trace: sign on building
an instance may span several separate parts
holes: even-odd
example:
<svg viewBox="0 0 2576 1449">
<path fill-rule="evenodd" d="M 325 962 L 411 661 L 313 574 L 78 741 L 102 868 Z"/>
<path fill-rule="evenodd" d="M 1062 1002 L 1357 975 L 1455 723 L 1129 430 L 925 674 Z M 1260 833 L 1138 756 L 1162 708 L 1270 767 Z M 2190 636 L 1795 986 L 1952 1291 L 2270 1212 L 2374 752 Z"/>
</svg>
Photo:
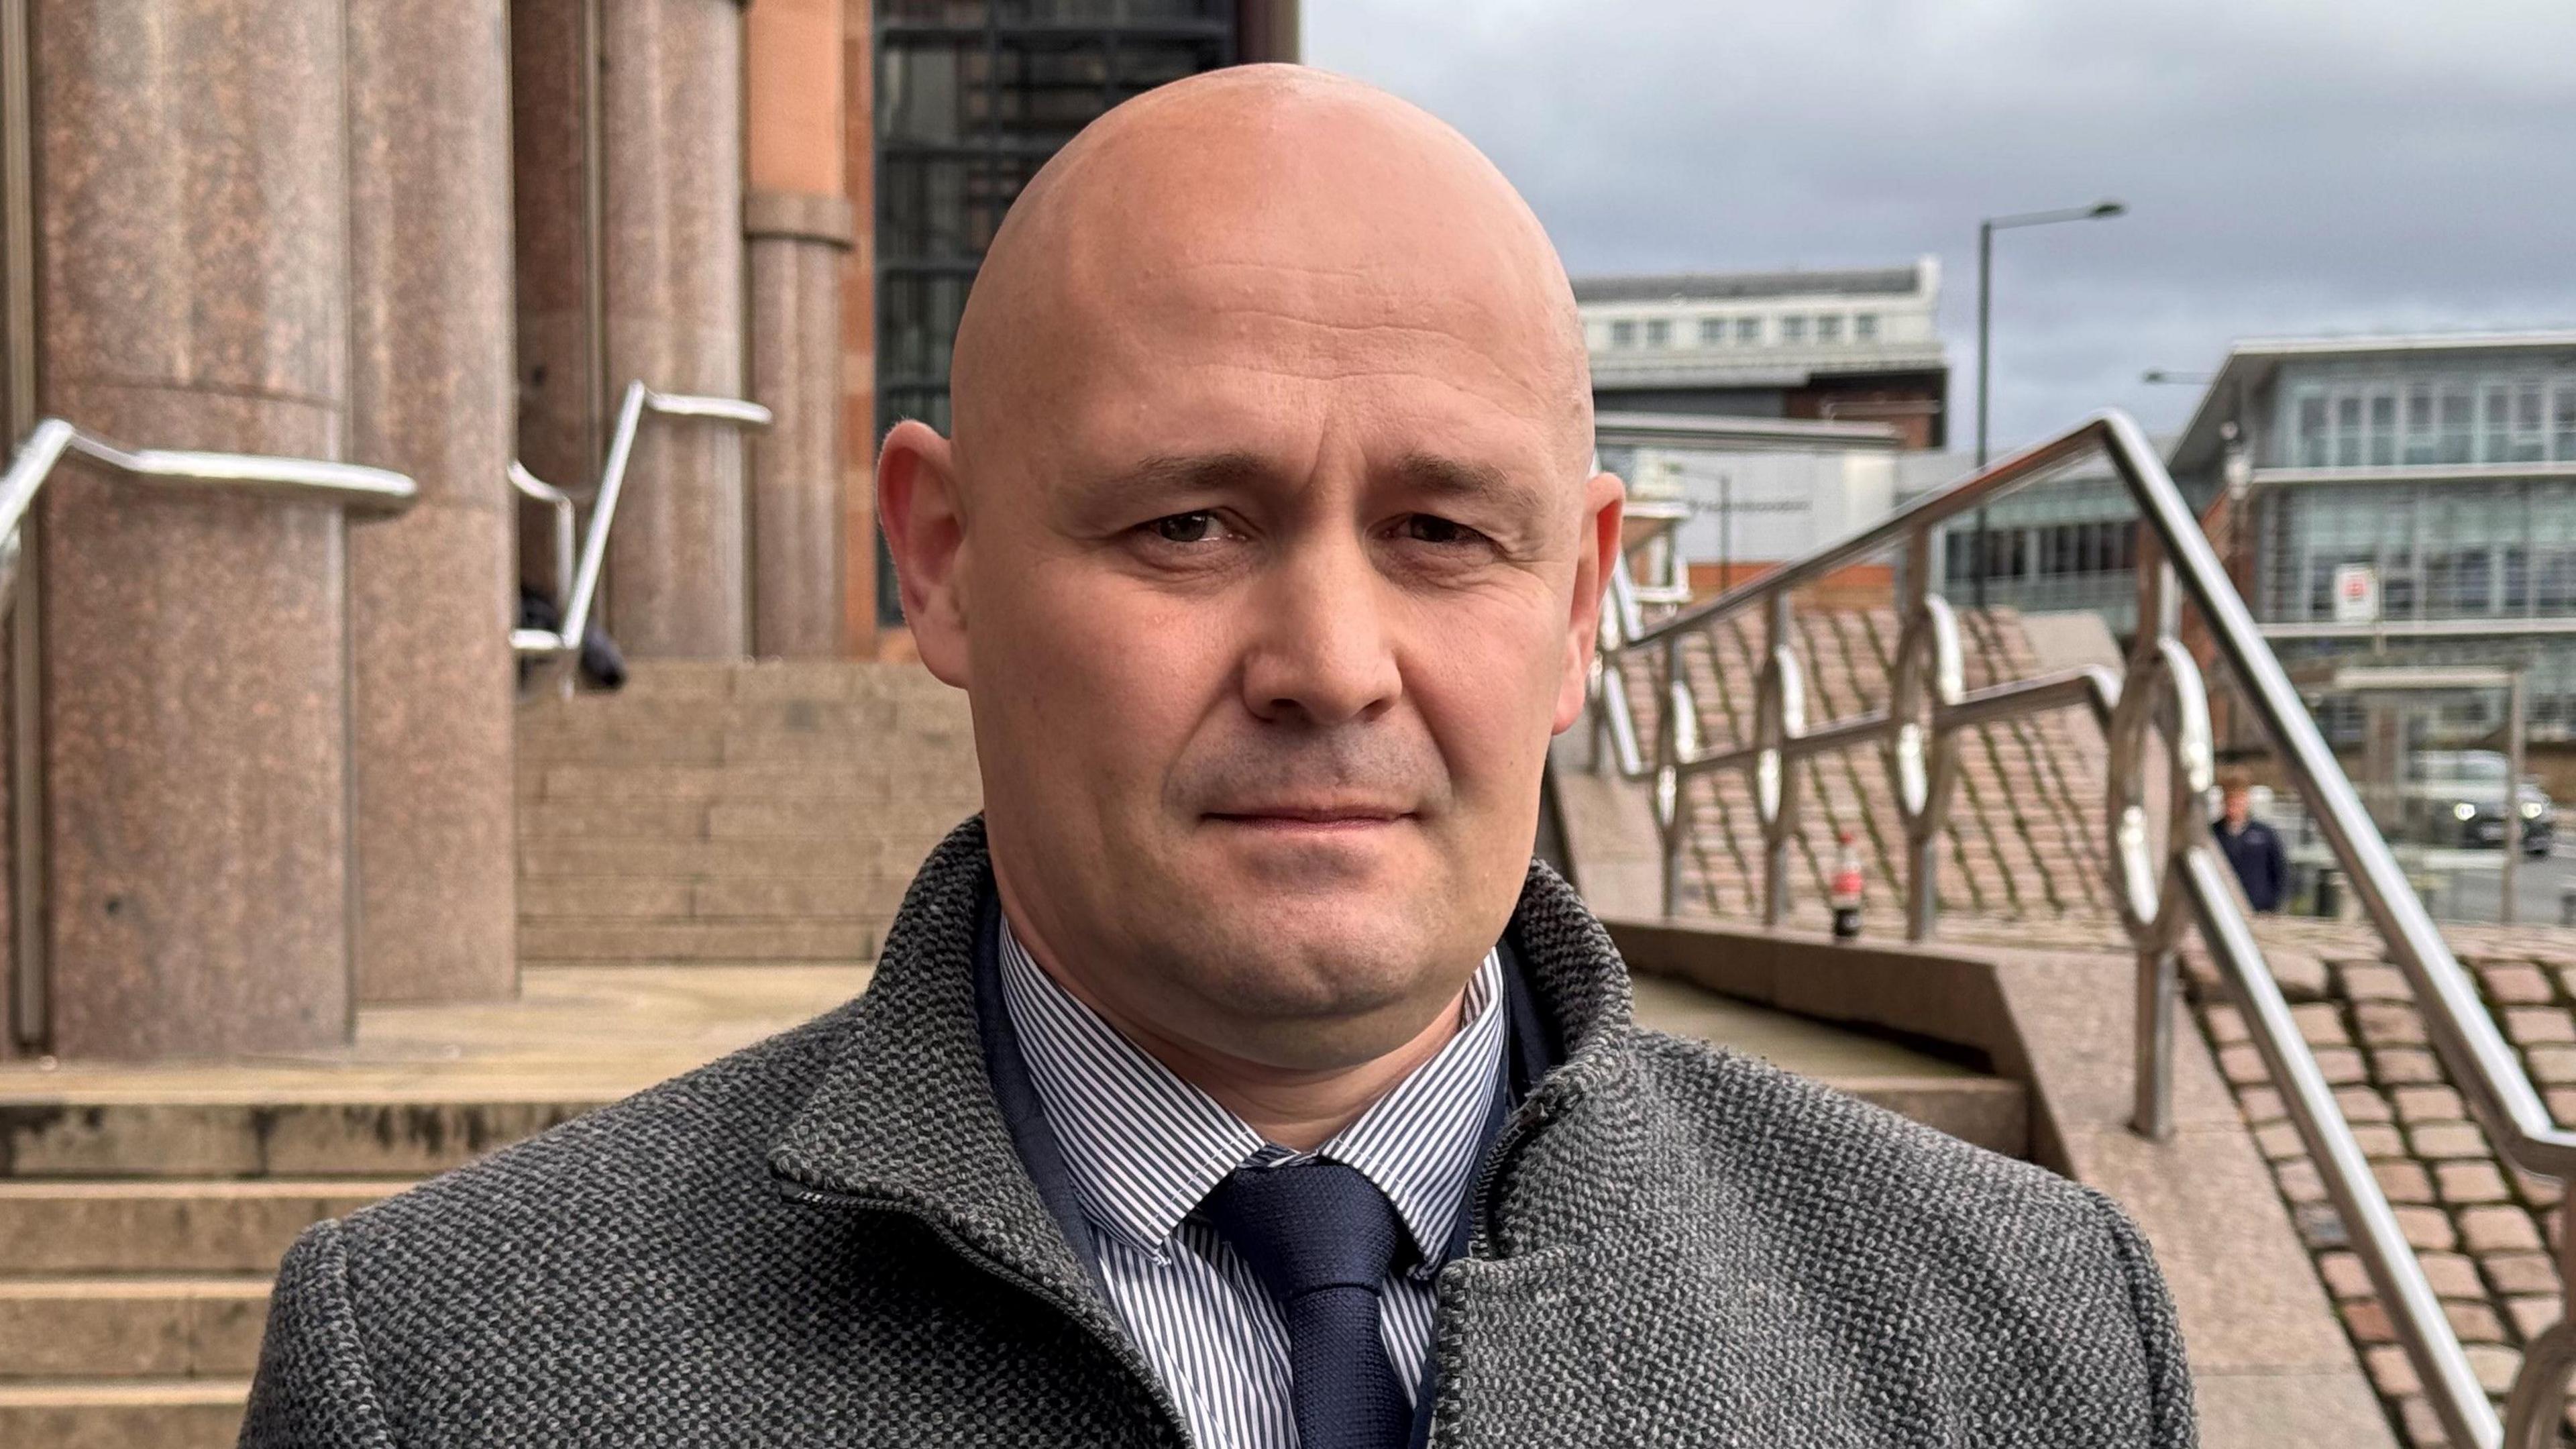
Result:
<svg viewBox="0 0 2576 1449">
<path fill-rule="evenodd" d="M 2366 564 L 2345 564 L 2337 567 L 2333 577 L 2334 621 L 2339 624 L 2372 624 L 2378 621 L 2380 614 L 2380 588 L 2375 566 Z"/>
</svg>

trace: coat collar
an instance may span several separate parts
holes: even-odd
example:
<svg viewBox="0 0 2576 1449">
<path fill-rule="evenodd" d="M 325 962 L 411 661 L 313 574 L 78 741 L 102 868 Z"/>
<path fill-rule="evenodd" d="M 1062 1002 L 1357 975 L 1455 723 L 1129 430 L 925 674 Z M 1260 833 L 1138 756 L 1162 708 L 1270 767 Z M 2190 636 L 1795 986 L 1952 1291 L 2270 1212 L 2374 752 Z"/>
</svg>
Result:
<svg viewBox="0 0 2576 1449">
<path fill-rule="evenodd" d="M 974 985 L 980 906 L 992 887 L 981 817 L 952 831 L 919 870 L 885 941 L 871 986 L 847 1016 L 847 1027 L 815 1089 L 771 1147 L 770 1169 L 788 1188 L 909 1214 L 1109 1337 L 1122 1336 L 1116 1318 L 1020 1159 L 985 1064 Z M 1553 1036 L 1558 1067 L 1523 1101 L 1485 1170 L 1492 1177 L 1519 1141 L 1617 1068 L 1632 1014 L 1626 972 L 1607 936 L 1565 882 L 1534 861 L 1507 934 L 1527 975 L 1540 1028 Z"/>
</svg>

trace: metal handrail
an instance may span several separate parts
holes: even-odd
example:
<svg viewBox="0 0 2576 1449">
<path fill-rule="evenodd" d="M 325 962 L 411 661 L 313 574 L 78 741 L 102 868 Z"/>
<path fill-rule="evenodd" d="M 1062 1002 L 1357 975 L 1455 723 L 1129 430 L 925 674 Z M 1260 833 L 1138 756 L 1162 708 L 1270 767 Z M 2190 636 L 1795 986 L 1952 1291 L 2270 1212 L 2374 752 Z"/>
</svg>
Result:
<svg viewBox="0 0 2576 1449">
<path fill-rule="evenodd" d="M 5 609 L 19 554 L 22 522 L 57 465 L 66 454 L 82 456 L 130 477 L 160 485 L 216 487 L 285 495 L 332 503 L 364 516 L 387 516 L 405 511 L 416 498 L 417 485 L 405 474 L 368 466 L 301 458 L 188 450 L 129 449 L 82 430 L 57 417 L 39 420 L 0 476 L 0 611 Z"/>
<path fill-rule="evenodd" d="M 567 493 L 543 482 L 514 460 L 508 479 L 521 494 L 553 507 L 556 519 L 560 628 L 555 631 L 515 628 L 511 643 L 517 653 L 542 656 L 578 652 L 586 630 L 616 513 L 644 414 L 714 421 L 763 430 L 775 420 L 768 407 L 733 398 L 661 393 L 639 380 L 632 381 L 624 392 L 599 486 L 594 493 L 590 520 L 577 563 L 571 553 L 574 499 Z"/>
<path fill-rule="evenodd" d="M 1726 768 L 1748 773 L 1765 842 L 1764 921 L 1776 927 L 1786 910 L 1788 847 L 1796 832 L 1797 760 L 1820 751 L 1876 742 L 1883 750 L 1907 833 L 1907 934 L 1927 936 L 1938 912 L 1934 876 L 1962 729 L 2051 709 L 2085 705 L 2109 737 L 2110 885 L 2138 960 L 2136 1129 L 2156 1138 L 2171 1132 L 2172 1029 L 2180 932 L 2196 924 L 2451 1441 L 2481 1449 L 2553 1446 L 2576 1364 L 2576 1321 L 2564 1317 L 2528 1346 L 2501 1425 L 2264 960 L 2199 815 L 2213 762 L 2206 696 L 2198 668 L 2179 640 L 2181 601 L 2193 603 L 2386 946 L 2408 980 L 2438 1054 L 2499 1153 L 2519 1170 L 2562 1181 L 2576 1174 L 2576 1135 L 2558 1126 L 2376 829 L 2161 461 L 2130 418 L 2111 410 L 1926 497 L 1873 526 L 1649 624 L 1623 555 L 1613 568 L 1593 689 L 1595 768 L 1653 782 L 1663 839 L 1665 912 L 1675 911 L 1689 821 L 1688 776 Z M 1932 527 L 2078 458 L 2103 453 L 2137 505 L 2149 539 L 2141 550 L 2139 629 L 2124 673 L 2088 668 L 1964 691 L 1957 618 L 1930 586 Z M 1791 629 L 1792 593 L 1854 561 L 1901 547 L 1899 598 L 1904 620 L 1887 708 L 1810 727 Z M 1696 747 L 1697 704 L 1679 666 L 1681 640 L 1722 620 L 1759 609 L 1769 636 L 1751 742 L 1711 752 Z M 1661 698 L 1653 760 L 1645 759 L 1620 657 L 1634 652 L 1654 659 Z M 2159 851 L 2145 798 L 2152 740 L 2158 736 L 2173 783 Z M 2576 1195 L 2564 1202 L 2563 1241 L 2576 1245 Z"/>
</svg>

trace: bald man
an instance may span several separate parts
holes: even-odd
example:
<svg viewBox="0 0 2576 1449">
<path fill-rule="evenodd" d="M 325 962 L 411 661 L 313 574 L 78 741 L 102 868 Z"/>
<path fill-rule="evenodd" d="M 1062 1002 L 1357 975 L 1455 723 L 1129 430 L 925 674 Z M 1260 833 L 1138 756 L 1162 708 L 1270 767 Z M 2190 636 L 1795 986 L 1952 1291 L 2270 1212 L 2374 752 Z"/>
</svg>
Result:
<svg viewBox="0 0 2576 1449">
<path fill-rule="evenodd" d="M 1451 129 L 1377 91 L 1308 71 L 1251 67 L 1170 85 L 1104 116 L 1039 173 L 995 237 L 955 342 L 953 437 L 905 421 L 883 442 L 878 497 L 922 661 L 970 697 L 987 805 L 921 867 L 866 995 L 839 1012 L 304 1237 L 281 1272 L 246 1445 L 611 1444 L 1153 1445 L 1253 1449 L 1560 1444 L 2180 1446 L 2193 1442 L 2188 1380 L 2164 1291 L 2140 1237 L 2105 1199 L 1745 1059 L 1637 1029 L 1614 949 L 1565 883 L 1530 860 L 1546 742 L 1576 720 L 1620 520 L 1620 484 L 1591 470 L 1589 378 L 1569 284 L 1538 223 L 1494 169 Z"/>
</svg>

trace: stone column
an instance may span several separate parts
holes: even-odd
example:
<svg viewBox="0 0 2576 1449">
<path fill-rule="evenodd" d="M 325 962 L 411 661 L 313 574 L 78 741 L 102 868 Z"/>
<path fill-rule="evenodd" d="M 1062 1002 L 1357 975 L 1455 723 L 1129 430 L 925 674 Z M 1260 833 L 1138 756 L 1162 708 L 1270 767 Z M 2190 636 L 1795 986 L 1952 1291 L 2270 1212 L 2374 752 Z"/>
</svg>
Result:
<svg viewBox="0 0 2576 1449">
<path fill-rule="evenodd" d="M 838 657 L 843 651 L 840 298 L 842 262 L 853 238 L 842 145 L 842 0 L 762 0 L 745 13 L 748 181 L 744 220 L 751 276 L 750 395 L 774 411 L 775 425 L 753 441 L 750 509 L 753 647 L 760 656 Z"/>
<path fill-rule="evenodd" d="M 348 692 L 343 518 L 333 506 L 154 488 L 67 465 L 47 487 L 40 518 L 44 864 L 50 1045 L 64 1056 L 205 1054 L 314 1046 L 343 1038 L 350 1020 Z M 31 42 L 39 267 L 42 409 L 125 443 L 339 458 L 346 396 L 346 158 L 343 147 L 343 0 L 62 0 L 34 8 Z"/>
<path fill-rule="evenodd" d="M 851 0 L 845 5 L 843 44 L 845 193 L 851 201 L 855 220 L 852 249 L 844 255 L 841 287 L 843 380 L 842 386 L 843 488 L 842 500 L 843 632 L 846 650 L 854 657 L 875 658 L 877 650 L 878 543 L 873 480 L 877 436 L 875 374 L 876 282 L 875 270 L 872 4 Z"/>
<path fill-rule="evenodd" d="M 599 8 L 599 108 L 607 374 L 612 396 L 637 377 L 662 391 L 743 397 L 742 12 L 734 0 L 616 0 Z M 742 658 L 750 648 L 744 494 L 744 435 L 720 424 L 648 422 L 637 448 L 611 541 L 606 599 L 610 628 L 630 656 Z"/>
<path fill-rule="evenodd" d="M 347 0 L 351 277 L 350 456 L 412 474 L 421 492 L 408 515 L 350 533 L 358 999 L 411 1001 L 505 997 L 515 988 L 515 871 L 512 809 L 514 558 L 507 470 L 514 444 L 507 19 L 504 0 Z"/>
</svg>

